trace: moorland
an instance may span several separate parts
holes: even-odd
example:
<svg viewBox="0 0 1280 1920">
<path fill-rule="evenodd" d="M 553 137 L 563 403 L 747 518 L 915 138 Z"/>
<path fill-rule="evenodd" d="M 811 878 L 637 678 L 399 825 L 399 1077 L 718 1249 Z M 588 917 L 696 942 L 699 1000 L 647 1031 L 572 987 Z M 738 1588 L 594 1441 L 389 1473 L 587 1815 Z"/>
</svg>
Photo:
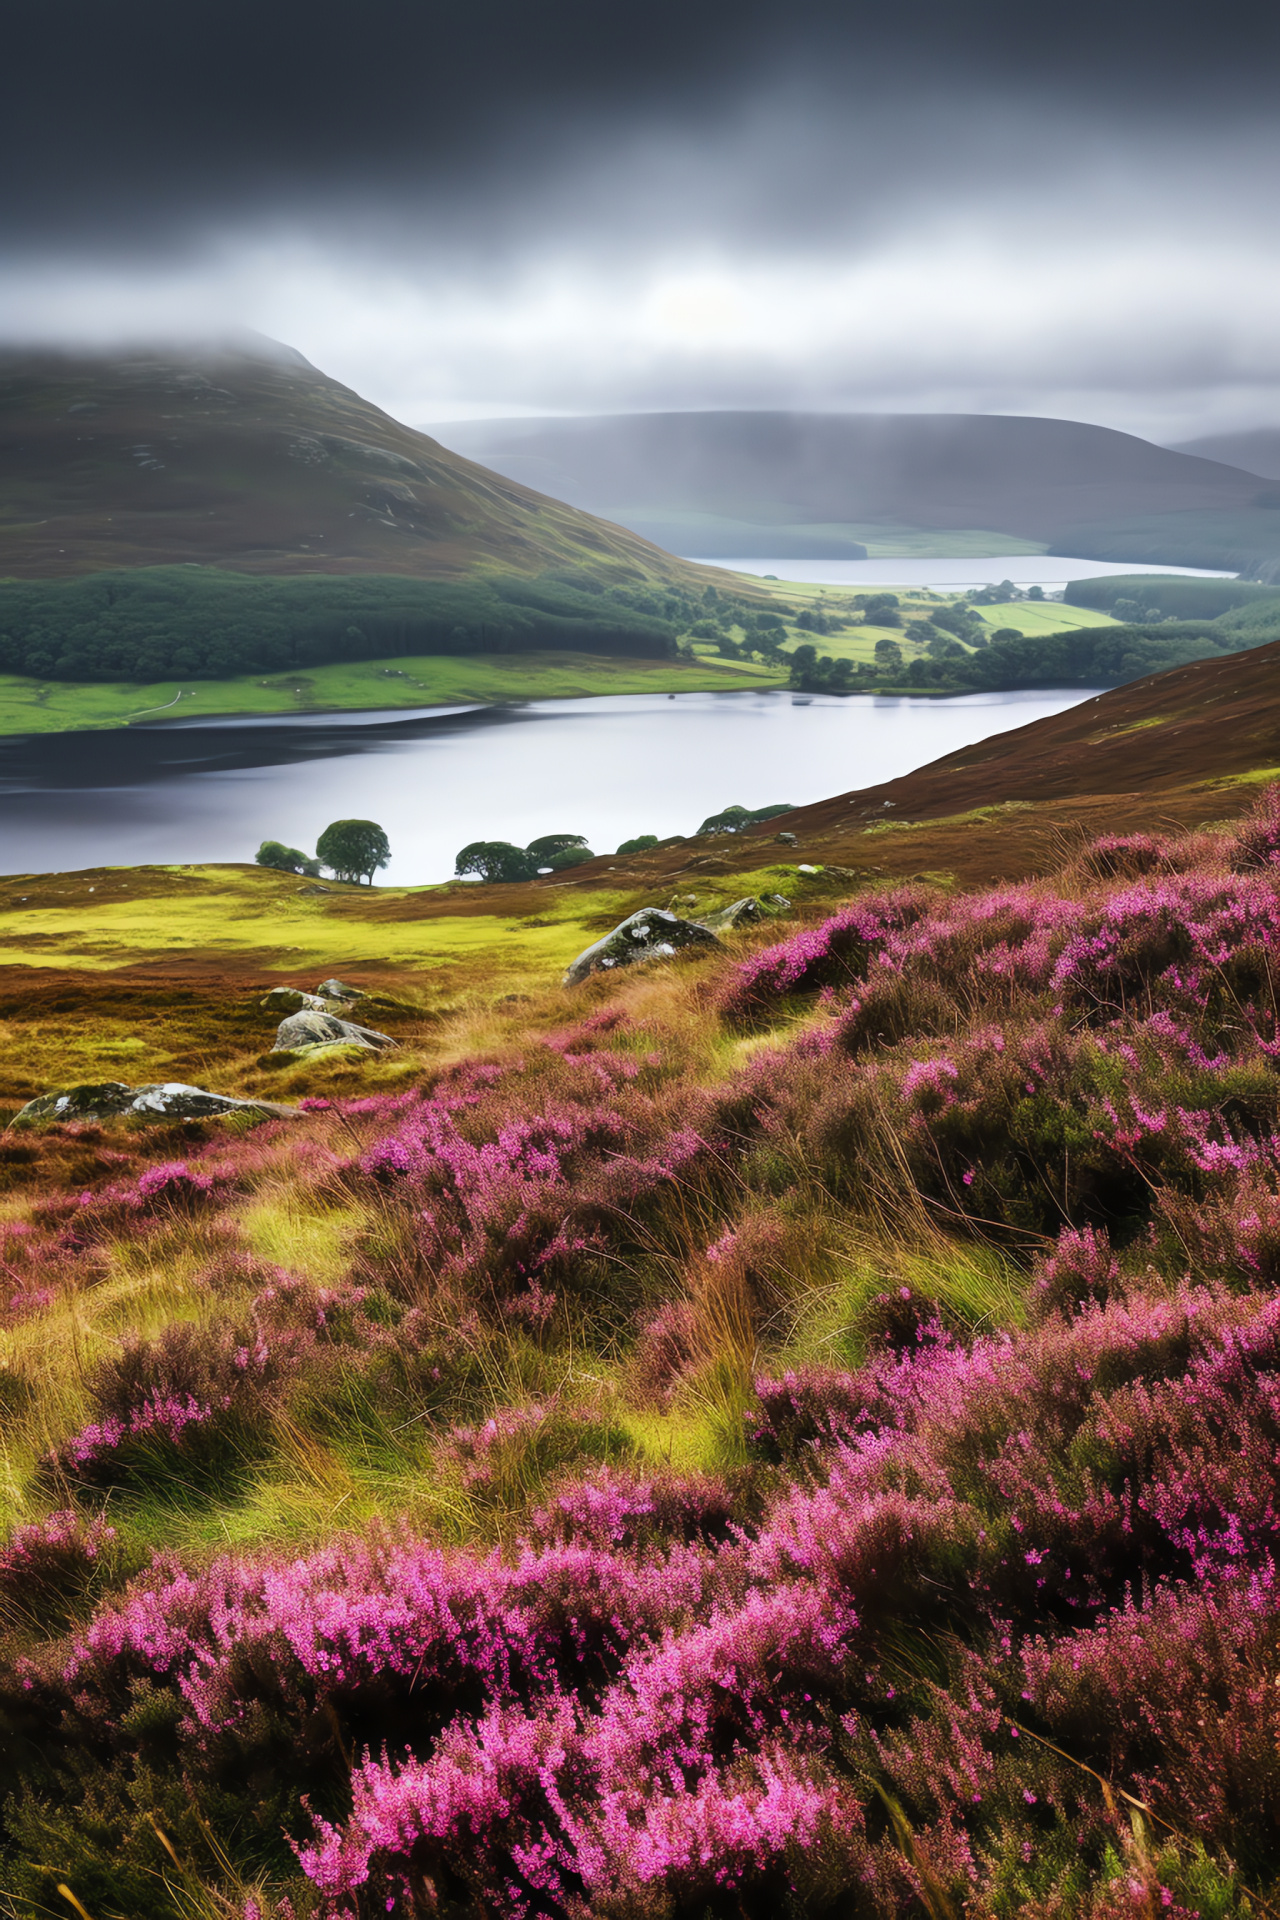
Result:
<svg viewBox="0 0 1280 1920">
<path fill-rule="evenodd" d="M 11 1125 L 0 1139 L 0 1389 L 6 1541 L 0 1552 L 0 1883 L 11 1912 L 26 1916 L 598 1916 L 628 1920 L 834 1915 L 1245 1916 L 1280 1902 L 1280 1668 L 1275 1613 L 1280 1126 L 1275 985 L 1280 926 L 1280 761 L 1275 644 L 1158 674 L 893 783 L 730 833 L 675 842 L 517 885 L 347 888 L 254 868 L 116 869 L 0 880 L 4 1104 L 74 1081 L 191 1081 L 287 1109 L 208 1120 Z M 764 902 L 756 921 L 671 957 L 561 987 L 565 962 L 634 909 L 703 916 L 745 895 Z M 272 1050 L 272 991 L 337 974 L 392 1046 Z"/>
</svg>

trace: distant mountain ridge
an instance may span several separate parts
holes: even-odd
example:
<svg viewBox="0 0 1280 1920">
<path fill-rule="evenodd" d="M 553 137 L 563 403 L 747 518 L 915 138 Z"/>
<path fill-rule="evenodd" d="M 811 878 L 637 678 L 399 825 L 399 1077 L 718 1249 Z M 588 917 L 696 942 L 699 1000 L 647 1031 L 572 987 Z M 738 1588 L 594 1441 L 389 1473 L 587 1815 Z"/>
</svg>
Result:
<svg viewBox="0 0 1280 1920">
<path fill-rule="evenodd" d="M 304 573 L 403 575 L 432 580 L 459 580 L 481 571 L 534 575 L 557 569 L 586 569 L 602 579 L 706 585 L 697 571 L 635 535 L 473 463 L 391 417 L 278 342 L 246 340 L 233 345 L 90 354 L 14 349 L 0 350 L 0 577 L 35 579 L 192 562 L 272 575 Z"/>
<path fill-rule="evenodd" d="M 1238 466 L 1268 479 L 1280 481 L 1280 426 L 1207 436 L 1175 445 L 1171 450 L 1185 454 Z"/>
<path fill-rule="evenodd" d="M 447 443 L 501 472 L 688 552 L 713 557 L 768 553 L 801 558 L 849 551 L 886 528 L 937 533 L 980 530 L 1063 553 L 1246 568 L 1280 553 L 1280 504 L 1263 475 L 1087 423 L 1017 416 L 962 414 L 832 414 L 768 412 L 686 412 L 456 423 L 437 429 Z"/>
</svg>

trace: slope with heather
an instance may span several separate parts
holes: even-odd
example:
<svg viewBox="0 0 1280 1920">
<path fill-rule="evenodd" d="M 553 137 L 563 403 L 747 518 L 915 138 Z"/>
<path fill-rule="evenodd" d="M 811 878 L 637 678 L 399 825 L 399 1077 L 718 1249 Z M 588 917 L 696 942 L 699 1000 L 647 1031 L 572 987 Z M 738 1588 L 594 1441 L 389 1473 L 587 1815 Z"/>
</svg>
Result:
<svg viewBox="0 0 1280 1920">
<path fill-rule="evenodd" d="M 8 1133 L 1 1148 L 6 1541 L 0 1560 L 4 1881 L 15 1913 L 48 1912 L 68 1887 L 87 1912 L 618 1917 L 807 1914 L 1248 1914 L 1280 1897 L 1280 1675 L 1276 1636 L 1280 1191 L 1275 971 L 1280 942 L 1280 792 L 1268 788 L 1251 814 L 1186 834 L 1106 834 L 1063 850 L 1051 875 L 1000 887 L 853 884 L 715 952 L 560 991 L 551 967 L 589 927 L 558 924 L 552 890 L 524 888 L 523 955 L 504 954 L 468 896 L 477 943 L 425 968 L 395 898 L 290 907 L 284 876 L 261 875 L 255 908 L 208 921 L 205 967 L 141 954 L 140 929 L 181 918 L 181 876 L 118 876 L 136 947 L 75 956 L 76 877 L 37 887 L 38 931 L 71 944 L 28 950 L 28 978 L 47 970 L 45 1048 L 73 1040 L 68 963 L 82 967 L 101 1021 L 146 985 L 208 1004 L 206 1066 L 248 1090 L 272 1072 L 251 982 L 381 948 L 358 972 L 399 1051 L 274 1070 L 301 1114 L 237 1132 L 212 1122 Z"/>
</svg>

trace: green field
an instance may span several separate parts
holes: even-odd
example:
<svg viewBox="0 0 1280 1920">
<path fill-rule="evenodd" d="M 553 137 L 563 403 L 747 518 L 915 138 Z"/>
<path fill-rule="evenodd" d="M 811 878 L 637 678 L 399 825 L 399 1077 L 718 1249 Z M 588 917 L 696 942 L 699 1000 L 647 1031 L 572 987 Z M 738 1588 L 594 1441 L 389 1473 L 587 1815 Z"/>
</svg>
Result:
<svg viewBox="0 0 1280 1920">
<path fill-rule="evenodd" d="M 983 620 L 994 629 L 1015 628 L 1027 636 L 1061 632 L 1089 627 L 1120 624 L 1111 616 L 1094 609 L 1074 607 L 1057 602 L 1039 602 L 1022 600 L 976 608 Z"/>
<path fill-rule="evenodd" d="M 431 705 L 616 694 L 718 690 L 780 684 L 782 675 L 757 664 L 709 659 L 690 664 L 547 651 L 505 655 L 421 656 L 324 665 L 296 674 L 214 680 L 168 680 L 149 684 L 46 682 L 16 675 L 0 675 L 0 734 L 37 733 L 124 726 L 138 720 L 422 707 Z"/>
<path fill-rule="evenodd" d="M 407 656 L 314 666 L 296 673 L 195 680 L 167 679 L 146 684 L 52 681 L 0 674 L 0 735 L 111 728 L 164 719 L 354 711 L 617 694 L 717 691 L 783 685 L 786 675 L 760 663 L 720 659 L 713 642 L 694 642 L 694 662 L 634 659 L 557 650 L 457 656 Z M 977 609 L 990 628 L 1012 626 L 1031 636 L 1117 623 L 1104 611 L 1052 602 L 1020 601 Z M 900 629 L 860 624 L 829 635 L 811 635 L 788 623 L 787 647 L 810 641 L 832 657 L 872 663 L 877 639 L 897 639 L 909 658 L 919 651 Z M 852 590 L 796 582 L 757 583 L 790 607 L 819 606 L 857 618 Z M 926 617 L 940 597 L 920 588 L 897 588 L 904 619 Z"/>
</svg>

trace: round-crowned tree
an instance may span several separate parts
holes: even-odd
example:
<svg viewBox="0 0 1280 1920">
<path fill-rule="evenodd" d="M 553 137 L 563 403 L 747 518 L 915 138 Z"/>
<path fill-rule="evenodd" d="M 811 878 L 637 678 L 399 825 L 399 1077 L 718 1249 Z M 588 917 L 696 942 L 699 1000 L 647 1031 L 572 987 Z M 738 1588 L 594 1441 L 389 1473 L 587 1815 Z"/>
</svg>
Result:
<svg viewBox="0 0 1280 1920">
<path fill-rule="evenodd" d="M 320 863 L 297 849 L 288 847 L 277 841 L 267 840 L 261 844 L 255 857 L 256 864 L 279 871 L 318 876 L 320 872 Z"/>
<path fill-rule="evenodd" d="M 541 836 L 530 843 L 526 850 L 539 864 L 546 864 L 554 856 L 576 849 L 586 848 L 589 844 L 584 836 L 567 833 L 554 833 Z"/>
<path fill-rule="evenodd" d="M 460 876 L 475 874 L 487 882 L 512 882 L 530 879 L 536 876 L 538 860 L 526 850 L 506 842 L 477 841 L 469 844 L 458 853 L 454 871 Z"/>
<path fill-rule="evenodd" d="M 387 834 L 378 824 L 367 820 L 347 819 L 333 822 L 324 831 L 317 842 L 316 857 L 325 866 L 331 869 L 338 879 L 357 882 L 363 879 L 371 884 L 374 873 L 387 865 L 391 856 Z"/>
</svg>

